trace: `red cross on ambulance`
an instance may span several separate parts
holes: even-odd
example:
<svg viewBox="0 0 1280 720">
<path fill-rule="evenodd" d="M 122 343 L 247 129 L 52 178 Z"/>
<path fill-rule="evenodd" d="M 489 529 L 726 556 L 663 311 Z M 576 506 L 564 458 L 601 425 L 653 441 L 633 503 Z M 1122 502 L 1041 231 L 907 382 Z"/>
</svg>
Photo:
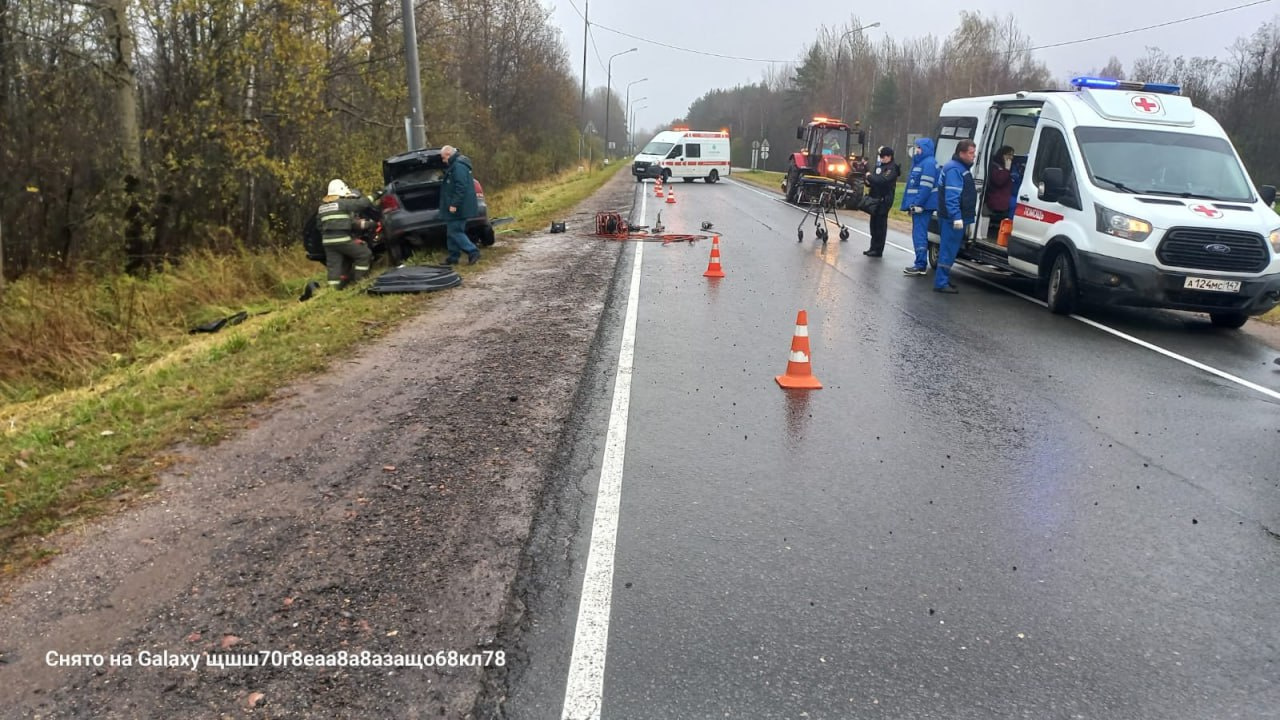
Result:
<svg viewBox="0 0 1280 720">
<path fill-rule="evenodd" d="M 1141 112 L 1148 114 L 1153 114 L 1161 111 L 1161 106 L 1159 102 L 1156 98 L 1145 95 L 1137 95 L 1130 99 L 1132 106 Z"/>
<path fill-rule="evenodd" d="M 1194 212 L 1207 218 L 1214 219 L 1222 217 L 1224 213 L 1216 208 L 1202 204 L 1189 208 Z"/>
</svg>

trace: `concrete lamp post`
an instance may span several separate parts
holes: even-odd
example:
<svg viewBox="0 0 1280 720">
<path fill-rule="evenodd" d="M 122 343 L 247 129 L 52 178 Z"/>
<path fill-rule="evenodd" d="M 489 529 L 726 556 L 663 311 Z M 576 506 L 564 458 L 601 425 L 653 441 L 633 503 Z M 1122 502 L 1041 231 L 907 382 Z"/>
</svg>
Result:
<svg viewBox="0 0 1280 720">
<path fill-rule="evenodd" d="M 628 140 L 624 142 L 624 146 L 629 146 L 629 140 L 631 127 L 628 121 L 631 101 L 630 100 L 630 90 L 631 86 L 648 80 L 648 78 L 643 78 L 627 84 L 626 99 L 624 103 L 624 121 L 628 134 L 627 136 Z"/>
<path fill-rule="evenodd" d="M 628 130 L 627 141 L 627 145 L 629 150 L 628 154 L 634 154 L 634 143 L 633 143 L 635 128 L 635 119 L 633 105 L 642 101 L 647 100 L 647 97 L 642 97 L 628 102 L 628 119 L 627 126 Z"/>
<path fill-rule="evenodd" d="M 837 74 L 839 81 L 841 94 L 840 113 L 840 120 L 845 121 L 845 86 L 842 61 L 843 48 L 845 44 L 844 40 L 851 34 L 872 28 L 879 27 L 880 23 L 877 22 L 867 25 L 852 29 L 844 33 L 840 38 L 837 59 Z"/>
<path fill-rule="evenodd" d="M 606 106 L 606 113 L 604 135 L 604 153 L 607 159 L 609 152 L 609 134 L 610 130 L 609 126 L 611 105 L 611 63 L 615 57 L 637 51 L 639 49 L 634 47 L 633 48 L 611 55 L 607 63 L 607 83 Z"/>
</svg>

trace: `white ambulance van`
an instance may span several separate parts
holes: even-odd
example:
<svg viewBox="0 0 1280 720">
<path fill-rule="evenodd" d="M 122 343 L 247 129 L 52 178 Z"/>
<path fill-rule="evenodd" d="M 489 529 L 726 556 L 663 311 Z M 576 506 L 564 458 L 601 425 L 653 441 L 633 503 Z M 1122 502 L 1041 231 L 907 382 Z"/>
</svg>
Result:
<svg viewBox="0 0 1280 720">
<path fill-rule="evenodd" d="M 1062 314 L 1073 312 L 1080 301 L 1207 312 L 1215 326 L 1235 328 L 1280 303 L 1280 218 L 1274 211 L 1275 187 L 1254 185 L 1221 125 L 1172 85 L 1083 77 L 1073 79 L 1071 92 L 1030 92 L 953 100 L 943 104 L 935 134 L 938 162 L 946 164 L 963 138 L 976 141 L 978 153 L 972 172 L 978 189 L 976 223 L 968 227 L 959 262 L 976 270 L 1037 278 L 1045 289 L 1049 310 Z M 1011 211 L 996 214 L 985 205 L 988 177 L 998 150 L 1006 145 L 1014 149 Z M 931 227 L 930 263 L 936 265 L 936 224 Z M 998 230 L 1005 217 L 1012 220 L 1005 233 Z"/>
<path fill-rule="evenodd" d="M 632 171 L 638 183 L 647 178 L 662 177 L 664 182 L 669 182 L 674 178 L 682 178 L 686 183 L 702 177 L 706 183 L 714 183 L 731 172 L 730 155 L 730 139 L 727 132 L 715 131 L 692 131 L 686 128 L 674 128 L 669 131 L 659 132 L 635 157 Z"/>
</svg>

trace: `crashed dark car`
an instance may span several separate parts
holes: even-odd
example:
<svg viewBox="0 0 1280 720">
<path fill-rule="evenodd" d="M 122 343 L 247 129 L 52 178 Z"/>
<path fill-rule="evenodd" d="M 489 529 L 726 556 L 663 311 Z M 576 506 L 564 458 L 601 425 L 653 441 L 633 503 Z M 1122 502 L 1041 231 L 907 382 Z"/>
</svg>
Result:
<svg viewBox="0 0 1280 720">
<path fill-rule="evenodd" d="M 446 168 L 439 147 L 410 151 L 383 160 L 383 178 L 386 185 L 379 201 L 382 216 L 382 242 L 399 244 L 418 250 L 430 244 L 443 244 L 446 234 L 446 222 L 439 217 L 440 195 Z M 478 216 L 468 219 L 465 227 L 468 237 L 478 246 L 494 245 L 495 236 L 481 184 L 475 180 L 479 211 Z"/>
</svg>

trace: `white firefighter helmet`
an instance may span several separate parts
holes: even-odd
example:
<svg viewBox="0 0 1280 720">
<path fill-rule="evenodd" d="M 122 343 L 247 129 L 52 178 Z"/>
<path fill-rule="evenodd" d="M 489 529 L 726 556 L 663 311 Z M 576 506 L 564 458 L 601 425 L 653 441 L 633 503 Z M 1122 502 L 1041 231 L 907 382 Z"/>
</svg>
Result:
<svg viewBox="0 0 1280 720">
<path fill-rule="evenodd" d="M 354 195 L 354 194 L 344 181 L 340 179 L 334 179 L 329 182 L 327 194 L 331 196 L 346 197 Z"/>
</svg>

